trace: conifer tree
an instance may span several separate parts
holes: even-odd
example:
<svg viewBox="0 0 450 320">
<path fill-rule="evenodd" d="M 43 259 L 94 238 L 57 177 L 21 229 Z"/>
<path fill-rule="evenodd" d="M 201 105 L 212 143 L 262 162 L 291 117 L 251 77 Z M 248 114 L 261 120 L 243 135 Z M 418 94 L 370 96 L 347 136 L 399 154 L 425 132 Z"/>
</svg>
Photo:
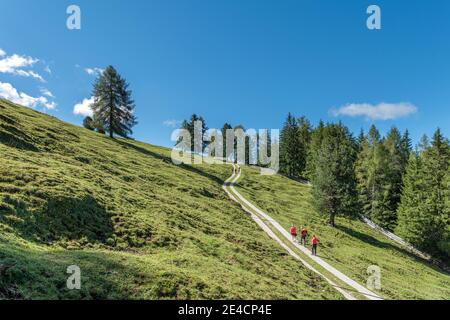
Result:
<svg viewBox="0 0 450 320">
<path fill-rule="evenodd" d="M 83 121 L 83 127 L 89 130 L 94 131 L 95 129 L 94 121 L 91 116 L 86 116 L 84 120 Z"/>
<path fill-rule="evenodd" d="M 354 170 L 354 165 L 356 157 L 356 153 L 355 146 L 348 129 L 340 124 L 332 124 L 326 126 L 323 130 L 323 134 L 321 146 L 318 151 L 315 158 L 316 164 L 313 176 L 313 192 L 315 205 L 319 212 L 328 216 L 330 225 L 335 226 L 335 216 L 342 215 L 352 216 L 358 211 L 358 207 L 356 187 L 356 180 Z"/>
<path fill-rule="evenodd" d="M 420 248 L 433 253 L 439 250 L 444 251 L 449 255 L 448 249 L 449 233 L 449 211 L 448 200 L 450 193 L 448 182 L 448 178 L 450 163 L 450 145 L 448 140 L 444 138 L 439 128 L 434 135 L 430 146 L 426 137 L 422 138 L 420 153 L 410 160 L 404 182 L 403 194 L 398 212 L 399 220 L 397 231 L 399 235 Z"/>
<path fill-rule="evenodd" d="M 367 136 L 360 135 L 358 140 L 359 148 L 358 160 L 355 167 L 358 184 L 359 201 L 364 214 L 378 224 L 386 229 L 391 230 L 395 228 L 397 219 L 396 212 L 400 198 L 402 181 L 405 165 L 403 162 L 402 137 L 400 133 L 396 128 L 392 128 L 387 137 L 382 139 L 376 127 L 372 125 Z"/>
<path fill-rule="evenodd" d="M 302 116 L 297 120 L 298 128 L 299 152 L 299 164 L 300 176 L 306 177 L 307 173 L 306 172 L 308 153 L 311 141 L 312 129 L 311 125 L 309 121 L 306 117 Z"/>
<path fill-rule="evenodd" d="M 222 128 L 223 147 L 223 154 L 225 159 L 231 159 L 233 156 L 234 151 L 230 151 L 228 154 L 227 145 L 227 130 L 233 129 L 233 128 L 229 123 L 225 123 Z M 234 141 L 233 143 L 233 150 L 234 148 Z"/>
<path fill-rule="evenodd" d="M 388 152 L 387 166 L 386 169 L 387 176 L 385 188 L 386 188 L 388 200 L 388 209 L 386 221 L 382 221 L 389 230 L 393 230 L 395 227 L 397 218 L 396 213 L 400 200 L 404 173 L 407 165 L 405 157 L 410 154 L 407 148 L 407 143 L 399 132 L 397 128 L 393 127 L 388 134 L 384 142 Z"/>
<path fill-rule="evenodd" d="M 361 128 L 360 132 L 357 139 L 357 148 L 359 153 L 362 149 L 363 144 L 367 142 L 367 138 L 365 134 L 364 129 Z"/>
<path fill-rule="evenodd" d="M 94 102 L 91 107 L 94 113 L 94 117 L 109 134 L 112 139 L 115 133 L 122 137 L 128 137 L 132 132 L 132 127 L 137 124 L 134 112 L 134 102 L 131 97 L 132 92 L 128 89 L 129 85 L 127 84 L 126 80 L 122 78 L 112 66 L 108 66 L 95 82 L 93 94 L 94 98 Z"/>
<path fill-rule="evenodd" d="M 301 151 L 299 141 L 299 133 L 297 121 L 293 115 L 289 113 L 282 130 L 280 134 L 280 171 L 288 176 L 297 177 L 301 174 Z"/>
<path fill-rule="evenodd" d="M 312 181 L 316 168 L 316 163 L 317 155 L 321 147 L 325 127 L 324 122 L 320 119 L 319 125 L 313 129 L 311 135 L 311 140 L 307 152 L 307 160 L 306 164 L 305 177 Z"/>
<path fill-rule="evenodd" d="M 185 150 L 189 150 L 192 152 L 196 151 L 195 148 L 195 138 L 197 134 L 197 138 L 201 140 L 201 144 L 202 145 L 198 146 L 201 150 L 202 153 L 208 145 L 207 141 L 203 141 L 203 137 L 208 129 L 206 125 L 206 121 L 200 116 L 194 113 L 190 118 L 190 120 L 184 120 L 181 125 L 181 129 L 187 130 L 189 133 L 192 141 L 183 141 L 183 146 L 180 146 Z M 196 122 L 201 122 L 201 127 L 199 132 L 195 132 L 195 126 Z M 177 145 L 180 145 L 181 141 L 177 141 Z"/>
</svg>

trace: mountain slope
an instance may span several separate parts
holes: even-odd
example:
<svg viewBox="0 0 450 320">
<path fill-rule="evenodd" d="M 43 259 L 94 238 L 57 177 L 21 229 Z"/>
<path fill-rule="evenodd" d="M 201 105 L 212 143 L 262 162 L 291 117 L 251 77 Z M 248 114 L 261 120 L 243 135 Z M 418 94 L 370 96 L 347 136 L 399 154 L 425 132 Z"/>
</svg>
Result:
<svg viewBox="0 0 450 320">
<path fill-rule="evenodd" d="M 176 166 L 169 160 L 170 150 L 129 140 L 112 139 L 66 123 L 24 107 L 0 99 L 0 298 L 39 299 L 92 299 L 123 298 L 127 299 L 234 298 L 257 299 L 342 299 L 341 295 L 320 278 L 297 263 L 263 233 L 243 210 L 229 199 L 221 187 L 224 180 L 231 175 L 231 167 L 223 165 Z M 77 265 L 82 269 L 82 290 L 68 290 L 66 268 L 71 265 Z"/>
<path fill-rule="evenodd" d="M 399 245 L 372 229 L 361 221 L 342 218 L 337 218 L 337 227 L 333 228 L 326 223 L 326 217 L 318 215 L 312 204 L 311 187 L 294 181 L 282 176 L 261 176 L 258 170 L 251 168 L 243 168 L 241 179 L 236 183 L 236 187 L 240 193 L 250 201 L 269 214 L 271 218 L 277 221 L 287 230 L 292 223 L 301 226 L 307 226 L 311 236 L 315 233 L 320 240 L 318 255 L 324 260 L 348 276 L 362 284 L 366 283 L 368 277 L 367 268 L 372 265 L 379 266 L 381 271 L 381 290 L 375 292 L 383 297 L 390 299 L 448 299 L 450 295 L 450 274 L 413 255 Z"/>
</svg>

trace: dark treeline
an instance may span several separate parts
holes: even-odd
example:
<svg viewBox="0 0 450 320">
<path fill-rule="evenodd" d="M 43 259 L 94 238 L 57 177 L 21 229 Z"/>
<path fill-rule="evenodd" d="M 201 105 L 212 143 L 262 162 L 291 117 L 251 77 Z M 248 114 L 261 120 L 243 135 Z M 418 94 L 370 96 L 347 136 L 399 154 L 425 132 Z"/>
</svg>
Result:
<svg viewBox="0 0 450 320">
<path fill-rule="evenodd" d="M 184 120 L 182 123 L 180 128 L 188 131 L 191 138 L 191 142 L 185 141 L 184 142 L 180 139 L 175 144 L 185 149 L 195 153 L 195 143 L 194 139 L 195 133 L 195 121 L 201 121 L 202 126 L 200 135 L 205 137 L 208 129 L 205 118 L 193 113 L 189 120 Z M 237 163 L 237 148 L 238 142 L 236 138 L 233 139 L 232 146 L 227 146 L 227 130 L 234 130 L 232 131 L 242 130 L 245 134 L 246 129 L 241 123 L 233 127 L 230 123 L 225 123 L 221 129 L 223 153 L 220 156 L 226 159 L 232 159 Z M 256 150 L 251 150 L 250 145 L 250 136 L 245 136 L 245 164 L 250 164 L 250 156 L 254 159 L 258 159 L 256 152 L 257 153 L 262 144 L 262 143 L 257 132 L 257 146 Z M 269 132 L 265 147 L 268 150 L 266 155 L 270 157 L 271 142 L 270 132 Z M 210 152 L 213 150 L 207 150 L 209 144 L 206 140 L 202 142 L 201 151 L 204 152 L 208 151 Z M 214 142 L 214 137 L 210 140 Z M 256 163 L 260 165 L 264 165 L 266 164 Z"/>
<path fill-rule="evenodd" d="M 312 182 L 315 206 L 318 210 L 329 218 L 329 223 L 334 226 L 336 216 L 357 217 L 362 214 L 384 228 L 396 233 L 415 246 L 434 254 L 450 255 L 450 144 L 438 128 L 431 141 L 425 136 L 417 147 L 413 149 L 408 131 L 401 133 L 395 126 L 383 138 L 374 125 L 366 134 L 363 130 L 356 139 L 343 124 L 325 124 L 321 121 L 317 127 L 313 127 L 305 117 L 297 118 L 289 113 L 280 135 L 280 172 L 290 177 L 307 179 Z"/>
</svg>

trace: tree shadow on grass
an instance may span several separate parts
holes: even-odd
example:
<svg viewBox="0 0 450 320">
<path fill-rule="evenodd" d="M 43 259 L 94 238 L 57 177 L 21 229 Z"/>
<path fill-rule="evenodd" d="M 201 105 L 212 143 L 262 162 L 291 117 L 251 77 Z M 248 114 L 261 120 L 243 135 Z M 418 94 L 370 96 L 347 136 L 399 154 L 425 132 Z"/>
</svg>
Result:
<svg viewBox="0 0 450 320">
<path fill-rule="evenodd" d="M 139 272 L 130 266 L 126 266 L 118 259 L 113 259 L 105 252 L 53 250 L 49 252 L 30 249 L 14 243 L 7 243 L 0 246 L 0 299 L 22 299 L 77 300 L 128 299 L 132 298 L 130 291 L 124 290 L 123 285 L 125 276 L 121 277 L 114 276 L 120 274 L 138 278 L 140 276 Z M 67 279 L 71 274 L 67 274 L 67 268 L 74 265 L 79 266 L 81 273 L 81 290 L 68 290 L 67 285 Z"/>
<path fill-rule="evenodd" d="M 167 164 L 179 167 L 183 169 L 202 176 L 211 180 L 218 184 L 222 185 L 224 182 L 224 180 L 216 176 L 206 172 L 192 165 L 182 164 L 178 165 L 174 164 L 172 160 L 169 156 L 165 156 L 136 145 L 119 139 L 115 139 L 114 141 L 124 147 L 130 149 L 130 148 L 143 154 L 161 160 Z"/>
<path fill-rule="evenodd" d="M 22 131 L 17 129 L 13 124 L 8 124 L 7 122 L 0 118 L 0 143 L 18 149 L 27 151 L 38 152 L 39 150 L 34 144 L 32 138 L 28 135 Z M 3 124 L 1 121 L 5 122 Z"/>
<path fill-rule="evenodd" d="M 113 233 L 114 231 L 110 213 L 90 195 L 85 195 L 81 198 L 65 196 L 58 196 L 45 199 L 46 203 L 43 209 L 36 212 L 30 212 L 25 202 L 7 197 L 4 201 L 14 207 L 13 212 L 8 213 L 18 217 L 23 221 L 9 220 L 0 214 L 0 219 L 5 223 L 10 225 L 18 231 L 22 237 L 38 243 L 49 243 L 59 240 L 86 240 L 91 243 L 98 242 L 104 243 Z"/>
<path fill-rule="evenodd" d="M 396 245 L 394 245 L 386 241 L 381 241 L 369 235 L 347 227 L 341 225 L 337 225 L 336 228 L 346 234 L 362 241 L 373 246 L 383 249 L 388 249 L 397 251 L 419 263 L 428 267 L 429 267 L 438 272 L 448 275 L 449 273 L 444 270 L 438 266 L 434 265 L 429 261 L 418 256 L 406 249 Z"/>
</svg>

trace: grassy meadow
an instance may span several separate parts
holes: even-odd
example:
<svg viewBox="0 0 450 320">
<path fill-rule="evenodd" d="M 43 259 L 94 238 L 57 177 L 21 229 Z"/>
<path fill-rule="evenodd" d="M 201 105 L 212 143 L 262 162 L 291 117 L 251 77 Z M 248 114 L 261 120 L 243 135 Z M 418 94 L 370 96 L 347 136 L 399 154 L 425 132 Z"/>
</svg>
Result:
<svg viewBox="0 0 450 320">
<path fill-rule="evenodd" d="M 312 203 L 311 187 L 279 175 L 275 176 L 262 176 L 257 169 L 245 167 L 242 170 L 242 178 L 237 182 L 236 189 L 245 197 L 276 220 L 284 227 L 288 229 L 292 223 L 298 226 L 306 226 L 309 232 L 309 236 L 316 234 L 320 241 L 318 255 L 330 264 L 348 276 L 362 284 L 367 283 L 367 268 L 371 265 L 378 265 L 381 270 L 381 290 L 376 292 L 386 299 L 450 299 L 450 275 L 425 261 L 411 254 L 385 237 L 358 220 L 351 220 L 341 217 L 336 220 L 337 225 L 335 229 L 326 223 L 326 218 L 316 212 Z"/>
<path fill-rule="evenodd" d="M 60 121 L 55 118 L 0 99 L 0 299 L 294 299 L 343 299 L 340 295 L 323 280 L 307 270 L 264 234 L 246 213 L 226 195 L 222 188 L 223 181 L 231 175 L 231 166 L 221 165 L 175 166 L 170 159 L 170 150 L 130 140 L 114 139 Z M 82 281 L 81 290 L 68 290 L 66 268 L 72 264 L 81 267 Z"/>
</svg>

